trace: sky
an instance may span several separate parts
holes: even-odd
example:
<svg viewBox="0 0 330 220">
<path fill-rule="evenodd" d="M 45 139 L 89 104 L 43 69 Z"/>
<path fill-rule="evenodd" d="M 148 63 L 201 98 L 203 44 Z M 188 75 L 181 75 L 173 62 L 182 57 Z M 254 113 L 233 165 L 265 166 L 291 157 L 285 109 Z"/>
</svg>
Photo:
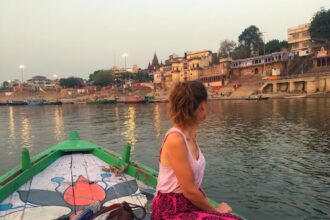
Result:
<svg viewBox="0 0 330 220">
<path fill-rule="evenodd" d="M 287 29 L 310 21 L 313 16 L 321 7 L 330 8 L 330 0 L 212 0 L 65 0 L 0 0 L 0 83 L 6 80 L 21 79 L 20 64 L 25 66 L 23 73 L 25 80 L 37 75 L 44 75 L 52 80 L 54 74 L 61 78 L 71 76 L 76 76 L 86 78 L 97 69 L 108 69 L 115 65 L 124 67 L 123 53 L 127 53 L 127 67 L 136 64 L 142 68 L 146 68 L 156 51 L 159 60 L 166 60 L 168 56 L 174 53 L 182 56 L 184 52 L 205 49 L 216 52 L 222 40 L 227 39 L 237 41 L 241 32 L 250 25 L 256 25 L 265 35 L 265 42 L 274 39 L 287 40 Z"/>
</svg>

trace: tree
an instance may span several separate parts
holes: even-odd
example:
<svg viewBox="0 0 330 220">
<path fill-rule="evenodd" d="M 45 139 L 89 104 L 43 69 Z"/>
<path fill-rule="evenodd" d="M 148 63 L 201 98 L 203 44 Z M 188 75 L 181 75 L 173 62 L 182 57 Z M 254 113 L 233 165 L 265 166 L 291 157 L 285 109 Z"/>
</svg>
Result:
<svg viewBox="0 0 330 220">
<path fill-rule="evenodd" d="M 269 41 L 265 44 L 265 48 L 266 54 L 269 53 L 278 52 L 282 50 L 284 48 L 288 48 L 288 42 L 284 40 L 280 42 L 279 40 L 275 39 L 270 41 Z"/>
<path fill-rule="evenodd" d="M 61 78 L 59 81 L 60 86 L 64 88 L 72 88 L 79 87 L 83 85 L 83 80 L 82 78 L 74 77 L 69 77 L 67 78 Z"/>
<path fill-rule="evenodd" d="M 112 71 L 101 71 L 97 73 L 93 78 L 94 85 L 101 86 L 105 86 L 110 84 L 114 82 L 114 78 L 111 72 Z"/>
<path fill-rule="evenodd" d="M 319 40 L 330 41 L 330 9 L 326 10 L 323 8 L 321 8 L 314 16 L 312 19 L 309 31 L 311 31 L 310 32 L 312 39 Z"/>
<path fill-rule="evenodd" d="M 250 49 L 241 45 L 237 47 L 236 47 L 234 51 L 232 53 L 232 58 L 235 59 L 244 59 L 250 57 L 251 53 Z"/>
<path fill-rule="evenodd" d="M 10 84 L 8 81 L 4 81 L 2 85 L 3 87 L 4 88 L 8 88 Z"/>
<path fill-rule="evenodd" d="M 260 32 L 259 28 L 254 25 L 251 25 L 242 32 L 239 37 L 239 42 L 240 46 L 242 46 L 246 48 L 246 50 L 250 51 L 250 53 L 248 57 L 254 54 L 262 54 L 263 52 L 263 41 L 261 37 L 262 33 Z"/>
<path fill-rule="evenodd" d="M 230 57 L 232 54 L 236 46 L 236 43 L 232 40 L 226 40 L 228 39 L 225 40 L 220 43 L 220 47 L 218 52 L 219 56 L 223 58 Z"/>
</svg>

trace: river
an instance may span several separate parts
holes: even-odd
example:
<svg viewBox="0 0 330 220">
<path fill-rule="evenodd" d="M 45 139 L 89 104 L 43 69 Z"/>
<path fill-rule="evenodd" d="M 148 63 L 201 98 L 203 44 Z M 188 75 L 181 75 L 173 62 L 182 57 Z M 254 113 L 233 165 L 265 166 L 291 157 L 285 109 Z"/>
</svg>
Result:
<svg viewBox="0 0 330 220">
<path fill-rule="evenodd" d="M 198 131 L 198 143 L 207 160 L 206 172 L 203 187 L 208 196 L 218 201 L 226 201 L 233 207 L 235 211 L 251 220 L 272 219 L 330 219 L 330 99 L 320 98 L 313 99 L 291 99 L 256 101 L 209 101 L 208 117 Z M 77 130 L 82 138 L 98 144 L 106 148 L 119 152 L 128 141 L 132 144 L 132 154 L 133 159 L 157 169 L 158 153 L 162 138 L 171 125 L 167 112 L 167 104 L 152 104 L 132 105 L 119 104 L 99 106 L 81 105 L 0 107 L 0 175 L 19 163 L 21 147 L 27 147 L 33 155 L 60 141 L 64 140 L 71 130 Z"/>
</svg>

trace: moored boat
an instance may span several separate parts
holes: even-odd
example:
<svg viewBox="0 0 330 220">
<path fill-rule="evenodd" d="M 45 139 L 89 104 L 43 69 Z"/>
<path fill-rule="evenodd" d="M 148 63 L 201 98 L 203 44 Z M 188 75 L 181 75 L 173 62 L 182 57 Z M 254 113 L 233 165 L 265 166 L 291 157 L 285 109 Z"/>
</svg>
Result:
<svg viewBox="0 0 330 220">
<path fill-rule="evenodd" d="M 123 153 L 120 155 L 87 141 L 81 140 L 78 133 L 74 131 L 69 136 L 67 140 L 47 149 L 31 158 L 27 149 L 22 150 L 22 163 L 0 177 L 0 218 L 11 219 L 56 219 L 60 217 L 63 219 L 72 219 L 75 215 L 96 202 L 100 202 L 102 206 L 106 206 L 123 201 L 144 206 L 149 210 L 150 202 L 152 200 L 157 182 L 157 171 L 137 162 L 131 161 L 130 156 L 131 149 L 130 145 L 125 146 Z M 145 219 L 149 219 L 150 215 L 147 215 Z M 213 200 L 212 203 L 216 204 Z"/>
<path fill-rule="evenodd" d="M 47 101 L 42 104 L 44 105 L 62 105 L 62 102 L 60 101 Z"/>
<path fill-rule="evenodd" d="M 147 103 L 146 99 L 138 96 L 127 96 L 125 97 L 118 97 L 116 98 L 117 102 L 118 103 L 133 104 Z"/>
<path fill-rule="evenodd" d="M 101 100 L 90 101 L 86 103 L 89 104 L 98 105 L 109 104 L 115 104 L 118 102 L 114 99 L 108 99 L 110 100 L 106 99 L 99 99 Z"/>
<path fill-rule="evenodd" d="M 305 98 L 306 96 L 306 94 L 302 95 L 294 95 L 288 96 L 284 96 L 284 98 L 289 99 L 301 98 Z"/>
<path fill-rule="evenodd" d="M 62 105 L 62 102 L 60 101 L 54 101 L 38 100 L 30 100 L 32 101 L 28 101 L 28 105 L 35 106 L 53 105 Z"/>
<path fill-rule="evenodd" d="M 253 95 L 246 97 L 245 100 L 265 100 L 269 99 L 269 97 L 265 97 L 261 95 Z"/>
<path fill-rule="evenodd" d="M 7 102 L 7 105 L 12 106 L 19 106 L 28 105 L 28 102 L 26 101 L 11 101 Z"/>
</svg>

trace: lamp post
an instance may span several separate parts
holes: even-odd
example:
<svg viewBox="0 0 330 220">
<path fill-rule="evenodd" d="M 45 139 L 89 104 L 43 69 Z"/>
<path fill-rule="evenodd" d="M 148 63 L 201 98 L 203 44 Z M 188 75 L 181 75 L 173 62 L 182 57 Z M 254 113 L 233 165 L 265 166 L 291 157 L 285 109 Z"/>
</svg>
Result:
<svg viewBox="0 0 330 220">
<path fill-rule="evenodd" d="M 58 75 L 56 74 L 53 75 L 53 76 L 55 80 L 54 79 L 55 83 L 55 90 L 57 99 L 58 101 L 58 89 L 57 85 L 58 81 L 57 83 L 58 79 Z"/>
<path fill-rule="evenodd" d="M 122 56 L 124 58 L 125 66 L 125 70 L 127 70 L 127 63 L 126 63 L 128 55 L 127 53 L 123 53 Z"/>
<path fill-rule="evenodd" d="M 266 63 L 265 54 L 266 56 L 265 51 L 265 43 L 266 45 L 265 38 L 265 34 L 268 32 L 262 32 L 263 39 L 263 43 L 264 57 L 264 64 L 263 73 L 264 77 L 266 74 L 265 67 Z"/>
<path fill-rule="evenodd" d="M 125 72 L 127 72 L 127 60 L 128 54 L 127 53 L 123 53 L 122 56 L 123 59 L 124 57 L 125 67 Z M 129 80 L 129 75 L 128 78 Z M 125 82 L 125 84 L 126 84 L 126 83 Z"/>
<path fill-rule="evenodd" d="M 20 65 L 19 67 L 21 71 L 21 84 L 23 84 L 23 74 L 25 66 L 24 65 Z"/>
</svg>

